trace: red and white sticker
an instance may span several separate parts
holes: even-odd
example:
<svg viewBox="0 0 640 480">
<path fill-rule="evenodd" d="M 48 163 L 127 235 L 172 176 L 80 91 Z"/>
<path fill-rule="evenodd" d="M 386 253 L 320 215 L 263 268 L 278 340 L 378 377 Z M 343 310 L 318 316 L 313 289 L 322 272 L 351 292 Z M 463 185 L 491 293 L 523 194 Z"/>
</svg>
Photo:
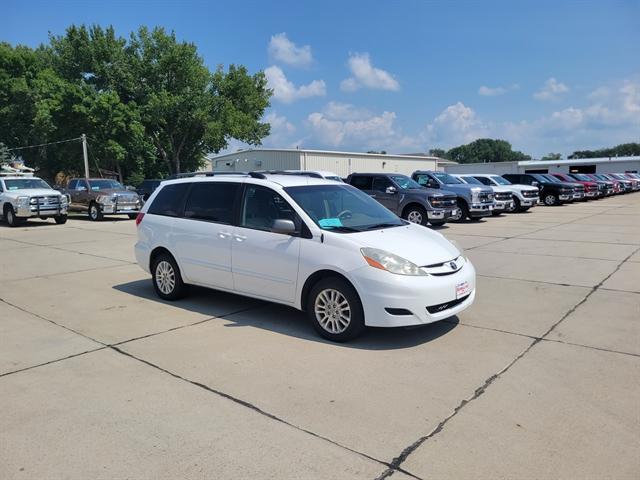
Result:
<svg viewBox="0 0 640 480">
<path fill-rule="evenodd" d="M 466 281 L 456 285 L 456 299 L 458 299 L 465 296 L 469 294 L 471 288 L 468 282 Z"/>
</svg>

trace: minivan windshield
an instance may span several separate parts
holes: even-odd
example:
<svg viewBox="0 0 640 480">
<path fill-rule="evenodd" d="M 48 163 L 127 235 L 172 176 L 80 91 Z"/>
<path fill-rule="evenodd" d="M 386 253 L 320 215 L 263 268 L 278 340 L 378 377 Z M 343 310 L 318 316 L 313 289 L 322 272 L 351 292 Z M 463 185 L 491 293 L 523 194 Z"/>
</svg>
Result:
<svg viewBox="0 0 640 480">
<path fill-rule="evenodd" d="M 124 187 L 118 182 L 114 180 L 102 179 L 98 180 L 90 180 L 89 183 L 91 191 L 96 191 L 112 189 L 124 189 Z"/>
<path fill-rule="evenodd" d="M 371 197 L 350 185 L 328 184 L 324 185 L 313 185 L 290 187 L 284 189 L 293 200 L 303 209 L 320 228 L 324 230 L 344 233 L 357 232 L 405 225 L 406 223 Z"/>
<path fill-rule="evenodd" d="M 7 190 L 10 191 L 22 189 L 51 189 L 51 187 L 44 181 L 38 178 L 26 178 L 22 179 L 7 179 L 4 181 Z"/>
<path fill-rule="evenodd" d="M 405 175 L 390 175 L 390 178 L 402 189 L 422 189 L 423 187 L 415 181 L 409 177 Z"/>
</svg>

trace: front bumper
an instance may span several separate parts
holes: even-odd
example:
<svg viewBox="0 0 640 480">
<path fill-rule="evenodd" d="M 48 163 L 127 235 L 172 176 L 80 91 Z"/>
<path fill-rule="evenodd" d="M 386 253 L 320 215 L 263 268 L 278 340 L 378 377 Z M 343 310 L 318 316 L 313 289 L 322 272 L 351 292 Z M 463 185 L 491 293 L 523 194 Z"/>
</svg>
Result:
<svg viewBox="0 0 640 480">
<path fill-rule="evenodd" d="M 124 204 L 104 204 L 100 205 L 102 214 L 112 214 L 114 215 L 119 214 L 127 214 L 138 213 L 142 206 L 138 203 L 130 203 Z"/>
<path fill-rule="evenodd" d="M 459 210 L 458 208 L 451 208 L 449 209 L 436 209 L 427 211 L 428 220 L 432 221 L 445 221 L 450 219 L 454 217 L 458 214 Z"/>
<path fill-rule="evenodd" d="M 596 190 L 592 190 L 594 191 L 590 191 L 586 192 L 585 196 L 589 198 L 593 198 L 597 197 L 599 192 Z"/>
<path fill-rule="evenodd" d="M 21 218 L 40 217 L 48 217 L 64 215 L 68 214 L 68 204 L 59 205 L 54 206 L 32 205 L 25 207 L 18 207 L 15 213 L 17 217 Z"/>
<path fill-rule="evenodd" d="M 520 200 L 521 207 L 532 207 L 536 206 L 539 201 L 539 197 L 527 197 Z"/>
<path fill-rule="evenodd" d="M 470 216 L 475 217 L 483 217 L 491 215 L 494 208 L 494 203 L 493 202 L 489 203 L 472 203 L 469 208 L 469 212 Z"/>
<path fill-rule="evenodd" d="M 573 199 L 573 195 L 571 194 L 560 194 L 558 198 L 562 201 L 569 201 Z"/>
<path fill-rule="evenodd" d="M 501 212 L 512 209 L 514 205 L 514 201 L 495 201 L 493 211 L 496 212 Z"/>
<path fill-rule="evenodd" d="M 353 281 L 360 296 L 365 314 L 365 324 L 369 326 L 382 327 L 395 327 L 427 324 L 448 318 L 468 308 L 474 302 L 476 286 L 475 280 L 476 271 L 468 259 L 464 266 L 458 271 L 450 275 L 416 277 L 396 275 L 366 266 L 360 268 L 353 272 Z M 468 282 L 469 292 L 467 296 L 456 300 L 456 286 Z M 436 313 L 429 313 L 427 307 L 439 306 L 446 303 L 454 304 L 451 308 L 446 308 Z M 408 314 L 397 315 L 389 313 L 388 310 L 396 311 L 405 310 Z"/>
<path fill-rule="evenodd" d="M 576 200 L 581 200 L 585 198 L 585 195 L 586 194 L 578 192 L 580 193 L 573 193 L 573 199 Z"/>
</svg>

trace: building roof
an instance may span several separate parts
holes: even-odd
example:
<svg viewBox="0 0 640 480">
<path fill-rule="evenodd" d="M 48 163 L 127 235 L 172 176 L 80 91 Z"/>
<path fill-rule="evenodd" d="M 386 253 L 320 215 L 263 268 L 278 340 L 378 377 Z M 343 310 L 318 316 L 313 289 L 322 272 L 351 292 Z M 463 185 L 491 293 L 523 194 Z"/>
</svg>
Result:
<svg viewBox="0 0 640 480">
<path fill-rule="evenodd" d="M 640 156 L 629 156 L 625 157 L 609 157 L 587 158 L 574 159 L 554 160 L 530 160 L 517 162 L 519 166 L 540 166 L 556 164 L 557 165 L 570 165 L 590 163 L 592 164 L 609 163 L 636 161 L 640 162 Z"/>
<path fill-rule="evenodd" d="M 398 159 L 408 159 L 429 160 L 438 161 L 443 160 L 433 156 L 419 155 L 387 154 L 379 154 L 359 152 L 352 152 L 308 149 L 289 149 L 267 148 L 252 148 L 215 156 L 208 156 L 208 160 L 216 160 L 231 157 L 235 157 L 244 153 L 253 152 L 285 152 L 289 153 L 293 152 L 300 153 L 327 154 L 350 156 L 387 157 Z"/>
</svg>

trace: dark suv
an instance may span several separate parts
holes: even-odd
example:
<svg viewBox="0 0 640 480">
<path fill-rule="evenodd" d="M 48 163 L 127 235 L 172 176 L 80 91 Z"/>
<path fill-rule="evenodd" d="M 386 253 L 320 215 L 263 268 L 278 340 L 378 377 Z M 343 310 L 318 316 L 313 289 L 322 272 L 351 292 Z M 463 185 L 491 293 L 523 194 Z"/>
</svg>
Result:
<svg viewBox="0 0 640 480">
<path fill-rule="evenodd" d="M 505 174 L 501 176 L 513 183 L 530 185 L 539 187 L 540 197 L 544 204 L 549 206 L 556 205 L 573 201 L 573 186 L 570 184 L 566 184 L 558 182 L 554 182 L 539 174 L 528 174 Z"/>
<path fill-rule="evenodd" d="M 366 193 L 393 212 L 410 222 L 425 225 L 429 223 L 433 226 L 439 226 L 458 215 L 455 193 L 444 190 L 437 190 L 423 187 L 406 175 L 398 174 L 370 173 L 353 173 L 346 179 L 347 183 Z"/>
</svg>

